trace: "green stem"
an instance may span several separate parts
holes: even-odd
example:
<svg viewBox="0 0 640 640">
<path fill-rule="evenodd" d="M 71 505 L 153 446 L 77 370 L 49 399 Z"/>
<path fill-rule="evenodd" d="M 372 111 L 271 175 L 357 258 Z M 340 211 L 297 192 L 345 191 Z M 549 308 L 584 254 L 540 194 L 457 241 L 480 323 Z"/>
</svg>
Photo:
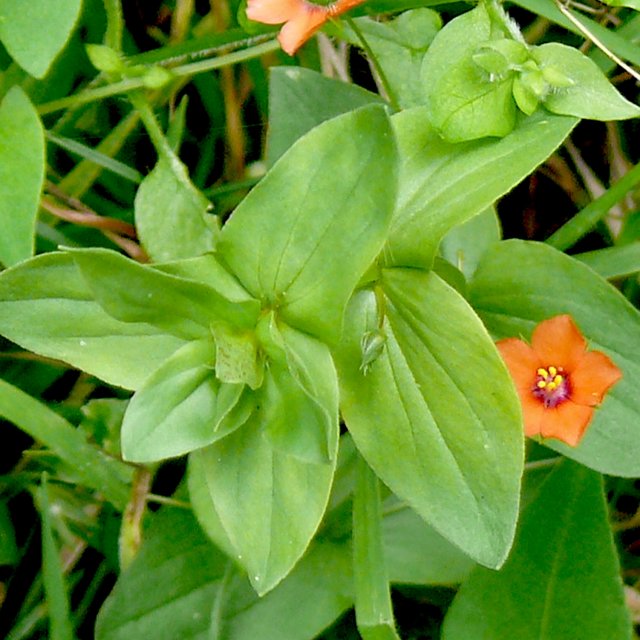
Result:
<svg viewBox="0 0 640 640">
<path fill-rule="evenodd" d="M 236 574 L 236 570 L 233 562 L 229 561 L 226 566 L 224 574 L 219 584 L 213 604 L 211 616 L 211 624 L 209 630 L 209 640 L 220 640 L 222 636 L 224 617 L 224 610 L 228 599 L 233 578 Z"/>
<path fill-rule="evenodd" d="M 384 552 L 382 540 L 382 514 L 378 478 L 362 457 L 358 456 L 353 504 L 353 552 L 356 620 L 359 632 L 364 640 L 399 640 L 395 630 L 389 585 L 384 558 Z"/>
<path fill-rule="evenodd" d="M 501 4 L 500 0 L 484 0 L 484 5 L 491 20 L 495 25 L 499 25 L 511 38 L 518 42 L 526 44 L 521 32 L 516 24 L 508 15 Z"/>
<path fill-rule="evenodd" d="M 259 45 L 210 59 L 193 62 L 173 68 L 171 72 L 174 77 L 183 78 L 232 65 L 255 58 L 279 49 L 279 44 L 275 39 Z M 144 82 L 142 77 L 126 79 L 116 83 L 94 89 L 90 89 L 77 94 L 42 104 L 38 106 L 38 112 L 42 115 L 84 104 L 143 88 Z"/>
<path fill-rule="evenodd" d="M 170 161 L 175 155 L 151 107 L 143 93 L 136 91 L 129 93 L 129 98 L 134 107 L 138 112 L 145 128 L 150 137 L 159 157 L 163 158 Z"/>
<path fill-rule="evenodd" d="M 592 229 L 600 220 L 606 216 L 610 209 L 620 201 L 633 188 L 640 183 L 640 164 L 638 164 L 613 185 L 601 196 L 585 207 L 546 240 L 546 242 L 557 249 L 563 251 L 575 244 L 578 240 Z"/>
<path fill-rule="evenodd" d="M 348 16 L 347 15 L 344 19 L 356 35 L 368 57 L 371 61 L 378 75 L 394 111 L 400 111 L 400 106 L 396 96 L 380 63 L 367 41 L 364 35 L 356 23 L 355 20 Z"/>
<path fill-rule="evenodd" d="M 124 24 L 122 9 L 121 0 L 103 0 L 105 11 L 107 18 L 107 27 L 104 39 L 104 44 L 112 49 L 121 53 L 122 47 L 123 28 Z"/>
</svg>

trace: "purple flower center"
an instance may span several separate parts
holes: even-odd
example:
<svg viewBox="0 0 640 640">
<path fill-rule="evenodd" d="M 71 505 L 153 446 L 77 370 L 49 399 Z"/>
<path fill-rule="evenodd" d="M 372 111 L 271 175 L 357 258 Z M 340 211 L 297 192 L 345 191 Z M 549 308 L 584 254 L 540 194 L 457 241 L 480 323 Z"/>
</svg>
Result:
<svg viewBox="0 0 640 640">
<path fill-rule="evenodd" d="M 571 389 L 568 376 L 562 367 L 550 366 L 544 368 L 539 368 L 536 373 L 536 377 L 532 391 L 533 395 L 544 404 L 545 408 L 553 408 L 569 399 L 571 394 Z"/>
</svg>

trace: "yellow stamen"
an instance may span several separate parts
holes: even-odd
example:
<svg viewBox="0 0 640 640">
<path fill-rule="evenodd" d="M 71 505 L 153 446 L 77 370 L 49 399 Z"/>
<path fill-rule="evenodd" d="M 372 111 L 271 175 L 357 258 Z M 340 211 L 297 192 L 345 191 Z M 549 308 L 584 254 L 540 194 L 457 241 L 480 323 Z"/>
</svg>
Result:
<svg viewBox="0 0 640 640">
<path fill-rule="evenodd" d="M 559 375 L 555 375 L 554 379 L 553 380 L 553 384 L 554 382 L 556 386 L 561 384 L 562 383 L 564 379 L 563 376 Z"/>
<path fill-rule="evenodd" d="M 548 367 L 549 375 L 552 377 L 556 376 L 557 372 L 557 371 L 556 367 L 552 366 Z"/>
<path fill-rule="evenodd" d="M 546 378 L 550 375 L 549 374 L 546 369 L 542 368 L 539 368 L 537 371 L 537 375 Z"/>
<path fill-rule="evenodd" d="M 542 380 L 541 380 L 537 382 L 537 387 L 541 389 L 544 389 L 547 385 L 546 381 Z"/>
<path fill-rule="evenodd" d="M 557 383 L 554 381 L 548 383 L 546 388 L 547 388 L 548 391 L 552 391 L 556 389 L 557 387 Z"/>
</svg>

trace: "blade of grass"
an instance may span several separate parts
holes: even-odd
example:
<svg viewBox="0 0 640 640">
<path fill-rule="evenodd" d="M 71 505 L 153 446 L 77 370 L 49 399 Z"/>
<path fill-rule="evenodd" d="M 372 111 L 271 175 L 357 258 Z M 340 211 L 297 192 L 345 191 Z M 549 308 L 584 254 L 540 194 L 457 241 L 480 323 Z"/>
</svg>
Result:
<svg viewBox="0 0 640 640">
<path fill-rule="evenodd" d="M 46 139 L 62 148 L 83 158 L 131 182 L 138 184 L 142 181 L 142 175 L 136 170 L 121 162 L 83 144 L 74 140 L 60 136 L 50 131 L 45 132 Z"/>
<path fill-rule="evenodd" d="M 47 600 L 49 616 L 49 640 L 73 640 L 75 637 L 70 615 L 70 608 L 60 556 L 54 537 L 51 519 L 51 507 L 49 497 L 47 481 L 47 474 L 43 472 L 41 486 L 39 490 L 39 498 L 42 526 L 42 560 L 43 582 Z"/>
<path fill-rule="evenodd" d="M 80 199 L 92 186 L 102 171 L 102 167 L 87 160 L 83 160 L 61 180 L 58 186 L 63 192 Z M 135 110 L 127 114 L 97 146 L 95 151 L 112 159 L 118 153 L 128 138 L 137 128 L 139 121 L 139 115 Z"/>
<path fill-rule="evenodd" d="M 616 32 L 608 29 L 581 14 L 579 21 L 608 48 L 618 56 L 640 66 L 640 48 L 635 44 Z M 573 33 L 584 36 L 583 32 L 559 10 L 553 0 L 515 0 L 515 4 L 532 12 L 546 18 L 552 22 L 561 26 Z"/>
<path fill-rule="evenodd" d="M 128 502 L 129 494 L 128 484 L 133 474 L 133 469 L 116 459 L 107 458 L 96 448 L 90 445 L 81 432 L 59 415 L 24 392 L 0 379 L 0 415 L 16 425 L 26 433 L 50 449 L 74 470 L 81 484 L 101 492 L 116 508 L 123 510 Z"/>
<path fill-rule="evenodd" d="M 611 208 L 621 200 L 632 189 L 640 183 L 640 164 L 638 164 L 613 185 L 601 196 L 585 207 L 546 240 L 547 243 L 559 250 L 564 251 L 573 245 L 596 225 L 601 219 L 605 217 Z"/>
</svg>

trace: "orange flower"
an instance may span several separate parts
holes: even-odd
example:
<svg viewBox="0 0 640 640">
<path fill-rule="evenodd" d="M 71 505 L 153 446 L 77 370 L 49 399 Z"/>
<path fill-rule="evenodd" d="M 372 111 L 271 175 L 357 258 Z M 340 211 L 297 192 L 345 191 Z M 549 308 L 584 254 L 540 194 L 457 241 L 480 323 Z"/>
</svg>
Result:
<svg viewBox="0 0 640 640">
<path fill-rule="evenodd" d="M 278 39 L 283 50 L 291 56 L 327 21 L 342 14 L 348 10 L 363 3 L 366 0 L 337 0 L 325 6 L 314 4 L 306 0 L 248 0 L 247 7 L 247 17 L 251 20 L 267 24 L 278 24 L 285 23 L 279 34 Z"/>
<path fill-rule="evenodd" d="M 587 342 L 569 315 L 561 315 L 541 322 L 534 330 L 530 345 L 520 339 L 512 338 L 499 341 L 497 345 L 515 383 L 523 408 L 525 435 L 555 438 L 573 446 L 578 444 L 594 414 L 594 408 L 601 403 L 607 391 L 622 377 L 622 373 L 604 353 L 597 351 L 587 352 Z"/>
</svg>

